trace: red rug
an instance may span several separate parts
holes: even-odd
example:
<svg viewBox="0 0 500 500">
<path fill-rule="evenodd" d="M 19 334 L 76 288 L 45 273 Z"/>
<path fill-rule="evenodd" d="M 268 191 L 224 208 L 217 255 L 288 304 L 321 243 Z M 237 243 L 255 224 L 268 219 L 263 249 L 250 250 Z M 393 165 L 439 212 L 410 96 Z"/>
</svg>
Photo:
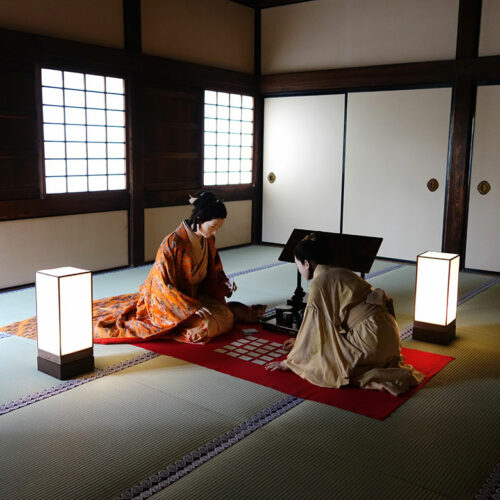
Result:
<svg viewBox="0 0 500 500">
<path fill-rule="evenodd" d="M 280 348 L 287 336 L 262 330 L 258 325 L 237 325 L 231 333 L 223 335 L 204 345 L 184 344 L 169 340 L 159 340 L 134 344 L 137 346 L 163 355 L 167 355 L 206 367 L 286 393 L 293 396 L 322 403 L 380 420 L 384 419 L 414 394 L 448 363 L 455 358 L 412 349 L 401 348 L 407 362 L 426 376 L 422 383 L 401 396 L 395 397 L 384 391 L 369 390 L 352 387 L 346 387 L 339 389 L 321 388 L 313 385 L 289 371 L 266 371 L 264 367 L 268 361 L 284 359 L 286 353 Z M 248 334 L 243 333 L 247 329 L 258 330 Z"/>
</svg>

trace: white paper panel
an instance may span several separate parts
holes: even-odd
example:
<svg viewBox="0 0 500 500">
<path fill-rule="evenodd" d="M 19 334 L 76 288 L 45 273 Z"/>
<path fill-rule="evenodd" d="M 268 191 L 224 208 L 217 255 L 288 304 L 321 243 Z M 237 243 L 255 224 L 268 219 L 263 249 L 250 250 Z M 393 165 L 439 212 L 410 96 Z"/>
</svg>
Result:
<svg viewBox="0 0 500 500">
<path fill-rule="evenodd" d="M 300 3 L 262 10 L 262 74 L 409 62 L 451 59 L 455 58 L 459 0 L 316 0 L 309 2 Z"/>
<path fill-rule="evenodd" d="M 500 143 L 499 139 L 500 123 L 500 85 L 478 87 L 476 105 L 475 124 L 470 188 L 466 256 L 465 264 L 469 268 L 500 272 Z M 490 192 L 482 196 L 477 189 L 478 184 L 485 179 L 491 186 Z"/>
<path fill-rule="evenodd" d="M 123 21 L 123 0 L 13 0 L 13 1 L 0 1 L 0 27 L 10 29 L 105 46 L 116 48 L 124 48 Z"/>
<path fill-rule="evenodd" d="M 106 269 L 128 265 L 128 222 L 127 211 L 108 212 L 19 220 L 0 222 L 0 289 L 34 282 L 36 270 L 70 266 L 93 270 Z"/>
<path fill-rule="evenodd" d="M 285 243 L 294 228 L 339 232 L 340 226 L 344 110 L 345 95 L 336 95 L 265 98 L 264 115 L 264 168 L 262 237 L 264 242 Z M 272 172 L 276 175 L 276 181 L 272 184 L 268 182 L 267 175 Z"/>
<path fill-rule="evenodd" d="M 479 56 L 485 56 L 500 55 L 500 1 L 496 0 L 482 0 L 481 15 L 481 24 L 479 44 L 479 48 L 478 52 Z"/>
<path fill-rule="evenodd" d="M 143 53 L 214 66 L 249 73 L 253 73 L 253 59 L 254 9 L 228 0 L 141 0 L 142 38 Z"/>
<path fill-rule="evenodd" d="M 344 213 L 344 233 L 384 237 L 383 242 L 379 251 L 379 256 L 409 260 L 415 260 L 417 255 L 427 250 L 441 251 L 451 97 L 451 88 L 355 93 L 348 94 L 345 174 Z M 438 179 L 439 185 L 438 191 L 430 192 L 427 188 L 427 181 L 432 178 Z"/>
</svg>

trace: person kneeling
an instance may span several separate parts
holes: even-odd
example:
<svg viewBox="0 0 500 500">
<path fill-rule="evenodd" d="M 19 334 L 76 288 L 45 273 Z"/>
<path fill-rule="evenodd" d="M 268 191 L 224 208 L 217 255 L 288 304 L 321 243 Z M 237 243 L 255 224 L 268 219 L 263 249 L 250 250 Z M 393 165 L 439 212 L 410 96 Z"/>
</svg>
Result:
<svg viewBox="0 0 500 500">
<path fill-rule="evenodd" d="M 308 280 L 312 279 L 303 321 L 296 338 L 288 339 L 284 344 L 284 348 L 290 350 L 286 360 L 273 362 L 266 365 L 267 370 L 291 370 L 314 385 L 330 388 L 339 388 L 349 384 L 363 388 L 385 390 L 394 395 L 400 395 L 423 380 L 424 375 L 405 363 L 401 351 L 399 329 L 395 319 L 392 301 L 382 289 L 373 290 L 372 286 L 350 270 L 326 265 L 325 251 L 326 245 L 322 244 L 320 236 L 313 233 L 300 242 L 295 249 L 295 261 L 301 275 Z"/>
</svg>

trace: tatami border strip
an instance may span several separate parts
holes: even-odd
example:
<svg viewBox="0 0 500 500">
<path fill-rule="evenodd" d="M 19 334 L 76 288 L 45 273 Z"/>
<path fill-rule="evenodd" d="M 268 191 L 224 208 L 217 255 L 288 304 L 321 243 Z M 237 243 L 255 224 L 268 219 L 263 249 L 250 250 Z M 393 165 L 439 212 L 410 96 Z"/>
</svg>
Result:
<svg viewBox="0 0 500 500">
<path fill-rule="evenodd" d="M 66 381 L 38 392 L 10 402 L 0 405 L 0 416 L 29 405 L 74 388 L 87 383 L 115 373 L 150 360 L 160 356 L 159 354 L 148 351 L 140 355 L 105 368 L 98 370 L 94 373 Z"/>
<path fill-rule="evenodd" d="M 500 276 L 499 278 L 495 278 L 488 282 L 474 289 L 468 293 L 458 299 L 458 305 L 462 305 L 465 302 L 471 299 L 480 293 L 495 285 L 500 282 Z"/>
<path fill-rule="evenodd" d="M 499 498 L 500 494 L 500 463 L 497 463 L 493 470 L 489 475 L 486 481 L 480 489 L 475 498 L 477 500 L 493 500 Z"/>
<path fill-rule="evenodd" d="M 146 499 L 159 492 L 197 468 L 207 461 L 238 442 L 253 432 L 272 421 L 304 401 L 303 399 L 292 396 L 287 396 L 241 423 L 232 429 L 198 448 L 119 495 L 113 500 L 123 500 Z"/>
<path fill-rule="evenodd" d="M 393 270 L 399 269 L 400 268 L 405 267 L 409 264 L 404 263 L 403 264 L 399 264 L 388 267 L 372 273 L 368 273 L 365 277 L 365 279 L 370 279 L 377 276 L 384 274 Z"/>
</svg>

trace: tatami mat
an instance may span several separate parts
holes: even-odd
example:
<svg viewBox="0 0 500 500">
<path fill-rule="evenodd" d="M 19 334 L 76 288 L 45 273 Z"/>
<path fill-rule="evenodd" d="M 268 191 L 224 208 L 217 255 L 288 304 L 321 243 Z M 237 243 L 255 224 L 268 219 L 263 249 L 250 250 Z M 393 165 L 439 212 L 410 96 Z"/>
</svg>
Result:
<svg viewBox="0 0 500 500">
<path fill-rule="evenodd" d="M 267 431 L 268 427 L 288 416 L 303 406 L 303 403 L 262 430 L 257 431 L 191 473 L 151 498 L 155 499 L 188 500 L 192 499 L 203 500 L 252 500 L 256 498 L 269 499 L 291 498 L 308 500 L 313 499 L 354 499 L 367 498 L 399 499 L 403 498 L 440 499 L 447 498 L 418 487 L 410 488 L 407 481 L 398 479 L 390 474 L 372 474 L 370 469 L 336 456 L 337 444 L 333 438 L 324 434 L 324 448 L 320 449 L 295 440 L 293 435 L 279 435 Z M 311 425 L 316 424 L 311 418 Z M 309 434 L 309 428 L 305 434 Z"/>
<path fill-rule="evenodd" d="M 451 363 L 387 419 L 379 421 L 317 403 L 306 401 L 262 427 L 152 497 L 156 499 L 337 498 L 472 499 L 499 460 L 500 431 L 497 424 L 500 407 L 499 373 L 500 335 L 500 283 L 459 306 L 456 338 L 448 347 L 407 340 L 404 346 L 455 356 Z M 284 397 L 283 393 L 163 355 L 0 416 L 0 498 L 8 500 L 101 499 L 113 498 Z M 0 384 L 1 403 L 60 383 L 36 370 L 36 341 L 10 337 L 0 339 L 0 360 L 4 367 Z M 280 303 L 288 298 L 296 287 L 296 268 L 291 263 L 235 277 L 239 288 L 234 298 L 247 302 Z M 412 322 L 415 267 L 410 264 L 372 278 L 370 282 L 387 290 L 394 298 L 401 327 Z M 102 369 L 146 351 L 129 345 L 95 346 L 96 366 Z M 127 271 L 94 276 L 104 296 L 128 283 L 135 286 L 141 276 L 125 277 Z M 491 280 L 491 276 L 462 272 L 460 280 L 460 296 Z M 226 259 L 226 272 L 236 272 L 239 260 L 246 256 L 239 270 L 246 268 L 252 248 L 230 249 L 232 262 Z M 276 247 L 259 247 L 250 267 L 266 266 Z M 29 316 L 23 306 L 16 306 L 16 293 L 22 305 L 26 290 L 0 295 L 0 325 L 5 297 L 12 296 L 12 307 Z M 376 261 L 371 272 L 395 266 L 389 261 Z"/>
<path fill-rule="evenodd" d="M 0 460 L 1 479 L 0 486 L 0 498 L 65 499 L 99 499 L 110 498 L 155 472 L 163 464 L 169 464 L 234 426 L 245 413 L 254 414 L 283 396 L 279 393 L 256 385 L 240 384 L 228 376 L 214 377 L 209 373 L 182 377 L 194 367 L 169 357 L 162 357 L 95 381 L 0 417 L 0 433 L 2 445 Z M 200 392 L 200 378 L 212 379 L 215 386 Z M 169 385 L 175 386 L 181 397 L 169 394 Z M 148 372 L 160 379 L 155 383 L 148 379 Z M 216 409 L 209 409 L 217 399 Z"/>
</svg>

